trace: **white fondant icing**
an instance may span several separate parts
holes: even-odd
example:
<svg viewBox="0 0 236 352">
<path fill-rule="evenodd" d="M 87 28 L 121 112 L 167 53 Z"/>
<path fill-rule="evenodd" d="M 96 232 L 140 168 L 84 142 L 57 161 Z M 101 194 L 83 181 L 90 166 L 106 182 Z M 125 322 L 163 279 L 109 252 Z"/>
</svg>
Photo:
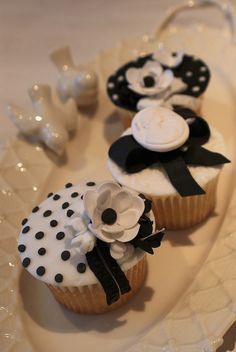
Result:
<svg viewBox="0 0 236 352">
<path fill-rule="evenodd" d="M 108 159 L 108 166 L 111 173 L 115 180 L 116 180 L 121 184 L 138 192 L 154 196 L 169 196 L 177 194 L 176 190 L 170 182 L 165 172 L 159 163 L 157 163 L 151 167 L 145 169 L 140 172 L 132 174 L 129 174 L 125 172 L 110 159 Z M 203 189 L 206 184 L 216 177 L 217 177 L 222 167 L 222 166 L 207 167 L 201 166 L 187 166 L 196 181 Z M 225 152 L 225 144 L 222 135 L 218 131 L 211 127 L 211 136 L 208 142 L 204 144 L 204 148 L 216 152 L 224 154 Z M 121 135 L 127 135 L 132 134 L 131 128 L 129 128 Z"/>
<path fill-rule="evenodd" d="M 182 80 L 177 78 L 173 78 L 172 83 L 169 88 L 165 90 L 162 94 L 155 95 L 148 97 L 142 98 L 138 101 L 137 106 L 137 108 L 139 111 L 145 108 L 153 106 L 160 106 L 167 107 L 172 110 L 172 104 L 173 106 L 172 99 L 179 93 L 180 93 L 185 90 L 187 86 Z M 183 97 L 182 103 L 184 103 L 184 99 Z M 181 103 L 181 99 L 179 98 L 179 99 Z"/>
<path fill-rule="evenodd" d="M 198 86 L 194 86 L 192 89 L 193 92 L 199 92 L 200 91 L 200 87 Z"/>
<path fill-rule="evenodd" d="M 124 243 L 116 241 L 117 242 L 112 243 L 110 247 L 110 253 L 113 258 L 120 261 L 120 263 L 124 261 L 129 259 L 133 254 L 135 249 L 134 248 L 131 244 L 127 243 Z"/>
<path fill-rule="evenodd" d="M 71 241 L 72 246 L 77 248 L 78 252 L 82 255 L 84 255 L 88 252 L 92 251 L 96 242 L 96 239 L 93 233 L 88 229 L 89 220 L 86 216 L 78 214 L 71 218 L 71 221 L 66 224 L 64 228 L 71 228 L 73 232 L 74 237 Z"/>
<path fill-rule="evenodd" d="M 108 243 L 119 242 L 126 242 L 132 240 L 138 233 L 140 226 L 137 222 L 143 213 L 144 209 L 144 202 L 139 196 L 133 195 L 114 182 L 107 182 L 102 184 L 97 190 L 89 190 L 84 195 L 84 201 L 85 211 L 88 217 L 91 219 L 92 223 L 88 225 L 91 232 L 97 237 L 103 241 Z M 103 221 L 103 216 L 107 210 L 111 210 L 115 215 L 114 221 L 111 223 Z"/>
<path fill-rule="evenodd" d="M 171 54 L 173 53 L 169 51 L 162 45 L 159 45 L 158 49 L 153 53 L 152 57 L 163 65 L 168 66 L 166 67 L 174 68 L 178 66 L 182 63 L 184 54 L 182 51 L 179 51 L 175 52 L 175 55 Z"/>
<path fill-rule="evenodd" d="M 21 231 L 17 244 L 23 244 L 27 247 L 24 252 L 19 254 L 22 262 L 24 258 L 30 258 L 30 265 L 25 269 L 38 279 L 49 284 L 67 286 L 80 286 L 98 283 L 97 279 L 93 273 L 89 268 L 86 261 L 86 257 L 78 249 L 78 247 L 71 242 L 80 238 L 80 236 L 74 236 L 78 229 L 86 230 L 81 223 L 75 220 L 78 214 L 83 215 L 84 220 L 84 205 L 81 197 L 87 191 L 95 189 L 100 186 L 88 186 L 85 184 L 80 184 L 69 188 L 65 188 L 57 192 L 61 199 L 54 200 L 52 196 L 48 198 L 39 205 L 39 211 L 29 214 L 27 223 L 22 227 L 29 226 L 29 231 L 25 234 Z M 128 270 L 144 257 L 144 251 L 135 248 L 133 254 L 126 260 L 117 260 L 123 270 Z M 86 271 L 82 273 L 77 272 L 77 265 L 80 263 L 86 263 Z M 61 258 L 62 251 L 70 251 L 70 258 L 64 262 Z M 38 276 L 36 271 L 39 266 L 44 266 L 46 271 L 42 277 Z M 57 273 L 63 275 L 63 279 L 62 283 L 56 283 L 54 278 Z M 37 240 L 34 235 L 41 230 L 44 234 L 43 238 Z M 38 249 L 42 247 L 46 249 L 45 255 L 38 255 Z M 58 223 L 56 227 L 50 227 L 50 220 L 57 220 Z M 51 210 L 53 214 L 44 218 L 43 214 L 46 210 Z M 56 239 L 56 235 L 60 232 L 64 232 L 64 237 L 60 240 Z M 74 211 L 74 214 L 70 219 L 67 215 L 68 208 Z M 69 207 L 62 209 L 62 203 L 69 202 Z M 76 197 L 71 197 L 72 192 L 77 192 L 80 194 Z M 134 195 L 137 193 L 129 189 L 129 193 Z M 65 225 L 72 222 L 74 228 Z M 85 250 L 88 246 L 88 242 L 85 238 Z M 151 212 L 150 217 L 152 221 L 155 220 Z M 84 231 L 81 237 L 87 232 Z M 80 248 L 84 248 L 82 244 Z"/>
<path fill-rule="evenodd" d="M 115 85 L 113 82 L 109 82 L 108 84 L 108 88 L 111 89 L 112 89 L 116 86 Z"/>
<path fill-rule="evenodd" d="M 117 100 L 119 99 L 119 96 L 116 94 L 115 93 L 112 97 L 112 99 L 116 101 Z"/>
<path fill-rule="evenodd" d="M 184 119 L 180 116 L 174 112 L 168 109 L 161 107 L 151 107 L 142 110 L 135 115 L 132 121 L 131 127 L 133 135 L 137 142 L 147 149 L 158 152 L 167 152 L 176 149 L 184 144 L 187 140 L 189 136 L 189 129 L 188 125 Z"/>
<path fill-rule="evenodd" d="M 134 91 L 138 93 L 146 96 L 150 96 L 162 93 L 164 91 L 171 85 L 173 78 L 173 72 L 170 70 L 163 70 L 162 66 L 156 61 L 147 61 L 142 68 L 129 68 L 126 72 L 126 78 L 129 84 L 129 88 Z M 150 77 L 153 81 L 153 85 L 149 86 L 145 86 L 145 77 Z"/>
<path fill-rule="evenodd" d="M 201 76 L 200 78 L 199 76 L 199 81 L 202 82 L 206 81 L 206 77 L 205 76 Z"/>
<path fill-rule="evenodd" d="M 190 71 L 187 71 L 186 74 L 187 77 L 192 77 L 193 75 L 194 74 Z"/>
<path fill-rule="evenodd" d="M 169 103 L 171 107 L 174 106 L 182 106 L 186 108 L 188 108 L 195 112 L 198 112 L 200 109 L 202 104 L 202 100 L 200 96 L 200 98 L 197 98 L 192 96 L 181 94 L 174 94 L 168 99 L 168 103 Z"/>
</svg>

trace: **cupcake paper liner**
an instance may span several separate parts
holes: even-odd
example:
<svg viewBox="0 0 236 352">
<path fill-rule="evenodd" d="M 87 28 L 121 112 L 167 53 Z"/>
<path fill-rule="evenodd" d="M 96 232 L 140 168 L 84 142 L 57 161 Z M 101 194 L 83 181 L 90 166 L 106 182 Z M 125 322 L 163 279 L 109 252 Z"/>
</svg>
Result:
<svg viewBox="0 0 236 352">
<path fill-rule="evenodd" d="M 182 197 L 177 194 L 169 196 L 160 196 L 162 197 L 147 195 L 147 197 L 151 198 L 153 203 L 152 209 L 154 213 L 157 226 L 157 228 L 164 228 L 168 230 L 179 230 L 188 228 L 193 226 L 201 222 L 206 219 L 213 210 L 215 206 L 216 200 L 216 189 L 218 180 L 218 176 L 208 182 L 204 188 L 206 194 L 202 195 L 193 196 L 187 197 Z"/>
<path fill-rule="evenodd" d="M 47 285 L 53 294 L 56 300 L 67 308 L 75 312 L 86 314 L 98 314 L 113 310 L 123 305 L 130 300 L 141 287 L 145 278 L 147 269 L 147 262 L 145 254 L 138 263 L 128 270 L 124 272 L 129 281 L 131 288 L 132 288 L 130 292 L 120 296 L 119 300 L 111 305 L 107 305 L 105 294 L 100 284 L 87 285 L 79 287 L 72 287 L 49 285 L 48 283 Z"/>
</svg>

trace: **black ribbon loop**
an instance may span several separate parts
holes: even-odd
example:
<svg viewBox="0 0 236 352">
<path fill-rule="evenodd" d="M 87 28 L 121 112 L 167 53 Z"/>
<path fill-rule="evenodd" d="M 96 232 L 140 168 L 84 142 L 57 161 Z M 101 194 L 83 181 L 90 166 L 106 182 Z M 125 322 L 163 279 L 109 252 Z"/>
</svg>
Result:
<svg viewBox="0 0 236 352">
<path fill-rule="evenodd" d="M 139 172 L 153 165 L 155 168 L 155 163 L 160 163 L 167 175 L 170 181 L 179 194 L 183 197 L 204 194 L 205 192 L 195 180 L 188 169 L 187 165 L 209 166 L 215 166 L 231 162 L 225 157 L 218 153 L 212 152 L 200 146 L 207 142 L 210 136 L 210 130 L 206 121 L 202 118 L 197 116 L 190 109 L 181 109 L 184 110 L 178 113 L 188 121 L 189 123 L 190 135 L 185 145 L 181 148 L 168 152 L 163 153 L 150 151 L 139 144 L 132 135 L 127 135 L 120 138 L 112 144 L 109 150 L 109 157 L 120 167 L 125 171 L 130 174 Z"/>
</svg>

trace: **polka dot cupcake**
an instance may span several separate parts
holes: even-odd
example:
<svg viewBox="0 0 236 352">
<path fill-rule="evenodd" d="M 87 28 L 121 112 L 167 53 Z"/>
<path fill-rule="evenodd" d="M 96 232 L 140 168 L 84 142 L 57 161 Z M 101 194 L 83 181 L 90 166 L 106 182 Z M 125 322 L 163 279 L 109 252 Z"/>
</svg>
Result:
<svg viewBox="0 0 236 352">
<path fill-rule="evenodd" d="M 126 128 L 130 126 L 133 117 L 136 112 L 148 107 L 156 107 L 160 106 L 167 107 L 173 110 L 177 108 L 184 107 L 199 113 L 201 106 L 201 99 L 208 85 L 210 78 L 210 71 L 206 64 L 200 59 L 180 52 L 175 52 L 171 53 L 161 46 L 157 51 L 153 53 L 129 62 L 124 65 L 108 78 L 107 85 L 107 93 L 111 100 L 119 109 L 123 123 Z"/>
<path fill-rule="evenodd" d="M 154 218 L 151 209 L 151 202 L 142 195 L 130 191 L 111 181 L 98 184 L 90 182 L 74 186 L 70 183 L 66 184 L 65 188 L 55 193 L 50 193 L 47 199 L 33 209 L 31 214 L 22 221 L 22 229 L 19 236 L 18 249 L 23 267 L 32 275 L 46 284 L 52 292 L 57 301 L 73 311 L 87 314 L 100 313 L 115 309 L 130 300 L 142 285 L 146 274 L 146 253 L 154 254 L 153 248 L 159 247 L 163 236 L 163 231 L 155 231 Z"/>
</svg>

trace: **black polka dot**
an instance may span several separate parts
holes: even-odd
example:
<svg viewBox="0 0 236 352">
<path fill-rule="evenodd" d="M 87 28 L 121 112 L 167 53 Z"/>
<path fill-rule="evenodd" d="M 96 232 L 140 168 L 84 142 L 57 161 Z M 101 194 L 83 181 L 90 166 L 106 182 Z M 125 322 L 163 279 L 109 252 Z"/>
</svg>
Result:
<svg viewBox="0 0 236 352">
<path fill-rule="evenodd" d="M 35 238 L 38 240 L 42 239 L 44 236 L 44 232 L 40 231 L 35 234 Z"/>
<path fill-rule="evenodd" d="M 37 206 L 33 208 L 32 211 L 34 213 L 36 213 L 39 209 L 39 207 Z"/>
<path fill-rule="evenodd" d="M 60 199 L 60 195 L 56 194 L 53 196 L 53 200 L 59 200 Z"/>
<path fill-rule="evenodd" d="M 77 192 L 73 192 L 71 195 L 72 198 L 74 198 L 78 197 L 79 193 Z"/>
<path fill-rule="evenodd" d="M 69 188 L 73 186 L 73 184 L 72 183 L 68 183 L 64 186 L 67 188 Z"/>
<path fill-rule="evenodd" d="M 54 280 L 58 283 L 61 283 L 63 280 L 63 275 L 61 274 L 56 274 L 54 279 L 56 279 Z"/>
<path fill-rule="evenodd" d="M 69 203 L 68 202 L 64 202 L 62 205 L 62 209 L 65 209 L 69 207 Z"/>
<path fill-rule="evenodd" d="M 18 247 L 18 251 L 22 253 L 26 250 L 26 246 L 22 244 L 21 243 Z"/>
<path fill-rule="evenodd" d="M 74 214 L 74 211 L 70 209 L 67 211 L 67 216 L 70 217 Z"/>
<path fill-rule="evenodd" d="M 101 216 L 102 221 L 106 224 L 111 225 L 115 223 L 117 219 L 117 214 L 115 210 L 111 208 L 108 208 L 104 210 Z"/>
<path fill-rule="evenodd" d="M 22 226 L 26 224 L 28 220 L 27 218 L 24 218 L 21 223 L 22 225 Z"/>
<path fill-rule="evenodd" d="M 53 194 L 51 191 L 47 196 L 48 198 L 52 196 Z"/>
<path fill-rule="evenodd" d="M 81 200 L 83 200 L 83 195 L 81 195 Z"/>
<path fill-rule="evenodd" d="M 38 252 L 39 255 L 45 255 L 46 251 L 46 249 L 42 247 L 42 248 L 39 249 Z"/>
<path fill-rule="evenodd" d="M 27 257 L 23 259 L 25 260 L 22 261 L 23 268 L 24 266 L 25 268 L 29 266 L 31 261 L 30 258 Z"/>
<path fill-rule="evenodd" d="M 52 227 L 56 227 L 58 224 L 59 223 L 55 220 L 51 220 L 50 223 L 51 228 Z"/>
<path fill-rule="evenodd" d="M 52 213 L 52 211 L 50 210 L 46 210 L 43 214 L 44 217 L 49 217 Z"/>
<path fill-rule="evenodd" d="M 62 240 L 65 236 L 65 233 L 63 232 L 58 232 L 56 235 L 56 239 L 58 240 Z"/>
<path fill-rule="evenodd" d="M 27 226 L 22 229 L 22 233 L 26 234 L 27 233 L 29 232 L 30 228 L 31 227 Z"/>
<path fill-rule="evenodd" d="M 79 263 L 77 266 L 77 271 L 80 273 L 84 273 L 86 270 L 86 265 L 83 263 Z"/>
<path fill-rule="evenodd" d="M 39 266 L 36 271 L 36 272 L 38 276 L 43 276 L 45 273 L 46 272 L 45 267 L 41 266 Z"/>
<path fill-rule="evenodd" d="M 70 252 L 66 250 L 61 253 L 61 258 L 63 261 L 67 261 L 70 257 Z"/>
<path fill-rule="evenodd" d="M 95 182 L 87 182 L 86 185 L 89 186 L 95 186 L 96 185 Z"/>
</svg>

